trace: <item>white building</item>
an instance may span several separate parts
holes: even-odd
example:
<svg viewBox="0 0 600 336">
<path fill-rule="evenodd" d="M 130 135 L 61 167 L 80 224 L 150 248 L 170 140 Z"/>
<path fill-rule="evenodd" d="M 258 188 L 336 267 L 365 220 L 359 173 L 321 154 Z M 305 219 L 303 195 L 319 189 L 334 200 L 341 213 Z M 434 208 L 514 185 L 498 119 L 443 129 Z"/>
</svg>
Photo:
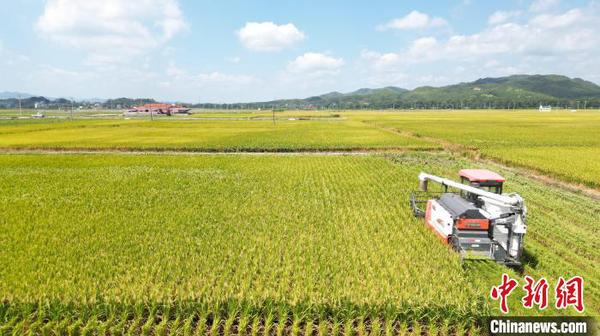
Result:
<svg viewBox="0 0 600 336">
<path fill-rule="evenodd" d="M 547 112 L 552 110 L 552 107 L 549 105 L 544 106 L 540 104 L 539 109 L 540 112 Z"/>
</svg>

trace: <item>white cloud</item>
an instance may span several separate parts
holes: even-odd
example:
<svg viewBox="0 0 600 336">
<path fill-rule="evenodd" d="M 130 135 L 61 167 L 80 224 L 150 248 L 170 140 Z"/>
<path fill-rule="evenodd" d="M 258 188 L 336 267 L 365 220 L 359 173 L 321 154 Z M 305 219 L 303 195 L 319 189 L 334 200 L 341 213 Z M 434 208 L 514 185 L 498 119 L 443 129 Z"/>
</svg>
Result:
<svg viewBox="0 0 600 336">
<path fill-rule="evenodd" d="M 272 22 L 249 22 L 236 33 L 240 41 L 246 48 L 257 51 L 277 51 L 291 46 L 304 40 L 306 35 L 301 31 L 292 23 L 278 25 Z"/>
<path fill-rule="evenodd" d="M 546 29 L 568 28 L 577 25 L 577 23 L 583 20 L 586 20 L 586 16 L 581 9 L 576 8 L 568 11 L 562 14 L 557 15 L 545 14 L 539 15 L 535 17 L 531 20 L 531 24 L 534 26 Z"/>
<path fill-rule="evenodd" d="M 447 25 L 447 21 L 439 17 L 431 17 L 427 14 L 417 11 L 413 11 L 403 17 L 394 19 L 383 25 L 377 26 L 378 30 L 398 29 L 401 30 L 418 29 L 435 27 L 439 27 Z"/>
<path fill-rule="evenodd" d="M 530 11 L 535 12 L 544 12 L 557 8 L 560 3 L 560 0 L 535 0 L 530 6 Z"/>
<path fill-rule="evenodd" d="M 112 63 L 131 59 L 132 57 L 141 55 L 156 47 L 160 46 L 187 28 L 187 24 L 176 0 L 149 0 L 139 1 L 117 0 L 50 0 L 46 3 L 43 14 L 39 18 L 36 25 L 38 30 L 46 37 L 67 46 L 83 50 L 88 53 L 88 62 L 96 64 Z"/>
<path fill-rule="evenodd" d="M 488 22 L 491 25 L 495 25 L 504 23 L 512 19 L 521 15 L 521 11 L 496 11 L 489 17 Z"/>
<path fill-rule="evenodd" d="M 423 37 L 417 39 L 413 41 L 408 50 L 407 55 L 413 58 L 417 59 L 423 57 L 429 58 L 430 57 L 434 57 L 437 55 L 434 55 L 435 51 L 439 46 L 438 40 L 434 37 Z"/>
<path fill-rule="evenodd" d="M 309 52 L 299 56 L 288 64 L 287 69 L 290 73 L 310 75 L 316 76 L 337 74 L 345 63 L 342 58 L 336 58 L 320 53 Z"/>
<path fill-rule="evenodd" d="M 363 75 L 367 77 L 367 81 L 369 85 L 380 86 L 395 85 L 399 85 L 407 80 L 408 76 L 406 73 L 406 69 L 402 67 L 402 56 L 398 53 L 380 53 L 368 50 L 363 50 L 361 53 L 360 60 L 364 63 L 360 66 L 363 70 Z"/>
<path fill-rule="evenodd" d="M 311 52 L 307 52 L 288 62 L 286 68 L 278 73 L 270 81 L 273 85 L 268 90 L 270 99 L 277 97 L 298 97 L 318 95 L 324 92 L 354 88 L 354 86 L 348 86 L 347 78 L 343 77 L 348 74 L 344 71 L 346 62 L 343 58 L 338 58 L 326 53 Z"/>
<path fill-rule="evenodd" d="M 504 54 L 511 55 L 559 55 L 567 53 L 590 51 L 599 51 L 600 39 L 600 27 L 593 24 L 600 19 L 598 13 L 590 12 L 579 9 L 573 9 L 564 13 L 555 15 L 547 14 L 539 15 L 532 18 L 526 24 L 520 24 L 509 22 L 489 27 L 478 33 L 467 35 L 455 35 L 442 42 L 434 37 L 425 37 L 414 40 L 405 51 L 398 53 L 389 53 L 380 55 L 374 58 L 375 65 L 379 65 L 393 59 L 395 63 L 402 62 L 406 64 L 430 62 L 444 59 L 460 61 L 477 59 L 486 55 Z"/>
<path fill-rule="evenodd" d="M 596 57 L 600 52 L 600 27 L 596 23 L 600 21 L 600 9 L 591 5 L 584 8 L 575 8 L 567 11 L 551 14 L 547 13 L 535 15 L 523 23 L 510 22 L 506 15 L 498 15 L 493 24 L 474 34 L 454 35 L 447 38 L 423 37 L 414 40 L 402 51 L 385 53 L 368 50 L 363 51 L 360 60 L 370 81 L 390 85 L 394 85 L 407 79 L 412 83 L 416 83 L 419 74 L 437 72 L 446 74 L 456 72 L 455 82 L 461 77 L 478 74 L 486 76 L 536 72 L 547 73 L 561 73 L 592 78 L 596 75 L 592 69 L 600 67 Z M 517 15 L 507 15 L 513 18 Z"/>
<path fill-rule="evenodd" d="M 361 51 L 361 59 L 366 60 L 372 64 L 375 68 L 380 69 L 387 69 L 396 65 L 401 62 L 402 56 L 398 53 L 379 53 L 374 51 L 366 50 Z"/>
</svg>

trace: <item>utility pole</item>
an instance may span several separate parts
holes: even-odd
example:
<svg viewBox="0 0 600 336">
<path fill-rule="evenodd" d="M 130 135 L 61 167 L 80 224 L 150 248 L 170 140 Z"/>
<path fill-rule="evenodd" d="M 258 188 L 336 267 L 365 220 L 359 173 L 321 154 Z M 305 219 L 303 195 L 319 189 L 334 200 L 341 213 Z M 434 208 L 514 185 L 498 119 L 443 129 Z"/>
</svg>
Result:
<svg viewBox="0 0 600 336">
<path fill-rule="evenodd" d="M 21 97 L 19 94 L 18 98 L 19 104 L 19 115 L 22 116 L 22 108 Z"/>
<path fill-rule="evenodd" d="M 70 119 L 73 120 L 73 98 L 72 96 L 70 102 L 71 106 L 70 115 Z"/>
<path fill-rule="evenodd" d="M 276 123 L 275 116 L 275 111 L 277 107 L 278 106 L 275 106 L 271 105 L 272 111 L 272 120 L 274 127 Z M 274 98 L 273 100 L 275 100 Z"/>
</svg>

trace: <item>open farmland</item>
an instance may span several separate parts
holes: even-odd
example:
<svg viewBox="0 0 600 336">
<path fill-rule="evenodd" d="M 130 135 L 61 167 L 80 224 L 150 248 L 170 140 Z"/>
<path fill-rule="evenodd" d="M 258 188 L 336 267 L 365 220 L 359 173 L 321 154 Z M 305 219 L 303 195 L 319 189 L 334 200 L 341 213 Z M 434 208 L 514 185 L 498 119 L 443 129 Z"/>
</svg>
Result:
<svg viewBox="0 0 600 336">
<path fill-rule="evenodd" d="M 529 110 L 496 110 L 444 111 L 353 112 L 305 111 L 276 112 L 276 123 L 269 120 L 271 113 L 266 111 L 221 111 L 196 113 L 190 118 L 161 118 L 155 122 L 145 119 L 119 120 L 7 120 L 0 122 L 0 149 L 111 150 L 145 150 L 213 152 L 308 151 L 388 150 L 395 149 L 426 150 L 448 148 L 478 157 L 482 156 L 510 165 L 525 167 L 562 180 L 595 188 L 600 187 L 600 143 L 600 111 L 592 110 L 575 112 L 559 111 L 541 113 Z"/>
<path fill-rule="evenodd" d="M 549 186 L 503 164 L 525 166 L 566 182 L 584 183 L 595 189 L 600 178 L 597 162 L 600 113 L 493 111 L 452 112 L 446 111 L 363 112 L 280 112 L 274 125 L 267 112 L 219 113 L 211 115 L 225 120 L 210 120 L 210 112 L 192 116 L 197 120 L 161 118 L 157 120 L 7 120 L 0 122 L 0 149 L 11 154 L 0 154 L 0 299 L 0 335 L 39 334 L 214 334 L 341 334 L 350 335 L 414 333 L 479 333 L 484 317 L 498 313 L 498 303 L 489 301 L 489 290 L 505 271 L 522 282 L 522 275 L 545 276 L 553 285 L 558 277 L 584 276 L 586 316 L 600 313 L 600 249 L 597 241 L 600 204 L 588 196 Z M 506 191 L 522 194 L 529 209 L 524 274 L 520 274 L 494 263 L 477 261 L 461 265 L 458 255 L 439 242 L 420 220 L 413 218 L 407 203 L 409 192 L 417 187 L 417 173 L 424 171 L 456 179 L 458 169 L 469 167 L 487 167 L 507 177 Z M 510 300 L 511 315 L 531 315 L 533 311 L 522 308 L 517 293 Z M 578 314 L 548 309 L 534 315 Z M 98 152 L 93 154 L 56 153 L 61 150 Z M 476 160 L 481 155 L 499 163 Z M 243 152 L 267 152 L 260 155 L 243 155 Z"/>
<path fill-rule="evenodd" d="M 18 333 L 34 330 L 61 333 L 76 330 L 101 333 L 198 332 L 246 330 L 299 333 L 315 327 L 315 331 L 364 332 L 368 329 L 395 331 L 410 328 L 463 332 L 463 327 L 497 310 L 497 304 L 488 302 L 488 290 L 507 269 L 490 263 L 473 262 L 462 268 L 457 255 L 439 242 L 410 212 L 406 200 L 420 170 L 452 176 L 468 162 L 447 155 L 418 153 L 380 156 L 255 156 L 139 155 L 0 155 L 1 214 L 0 286 L 2 333 Z M 558 276 L 583 275 L 586 280 L 586 313 L 597 314 L 600 309 L 598 263 L 600 259 L 595 235 L 600 206 L 586 197 L 560 191 L 501 170 L 509 179 L 508 189 L 522 193 L 528 201 L 531 215 L 526 246 L 532 257 L 524 272 L 554 280 Z M 515 314 L 528 314 L 515 301 L 510 305 Z"/>
<path fill-rule="evenodd" d="M 217 121 L 183 121 L 117 120 L 104 121 L 91 120 L 61 121 L 49 120 L 28 122 L 27 126 L 14 121 L 6 122 L 0 129 L 0 148 L 7 149 L 116 149 L 141 150 L 236 151 L 295 151 L 340 150 L 419 148 L 423 149 L 440 147 L 432 143 L 408 137 L 399 136 L 388 131 L 368 126 L 359 121 L 337 120 L 282 120 L 275 122 L 262 120 L 242 121 L 237 120 Z"/>
<path fill-rule="evenodd" d="M 434 142 L 459 145 L 465 150 L 509 164 L 530 168 L 566 181 L 585 184 L 594 188 L 600 187 L 600 128 L 600 111 L 579 111 L 575 113 L 567 111 L 558 111 L 541 113 L 536 111 L 483 110 L 481 111 L 454 111 L 387 113 L 380 116 L 363 116 L 371 123 L 421 137 L 427 137 Z"/>
</svg>

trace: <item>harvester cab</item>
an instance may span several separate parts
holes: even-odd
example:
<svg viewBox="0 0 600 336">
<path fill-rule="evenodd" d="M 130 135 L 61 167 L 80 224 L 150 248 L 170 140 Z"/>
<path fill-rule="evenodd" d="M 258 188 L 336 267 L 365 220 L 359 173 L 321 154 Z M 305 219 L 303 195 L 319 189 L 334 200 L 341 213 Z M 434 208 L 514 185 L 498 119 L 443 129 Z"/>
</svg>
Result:
<svg viewBox="0 0 600 336">
<path fill-rule="evenodd" d="M 418 217 L 424 217 L 426 225 L 446 243 L 450 245 L 461 254 L 461 258 L 485 258 L 511 266 L 521 266 L 520 260 L 523 250 L 523 239 L 526 232 L 526 208 L 522 198 L 516 193 L 506 194 L 502 193 L 504 178 L 495 172 L 482 169 L 464 169 L 459 172 L 461 183 L 452 180 L 425 173 L 419 174 L 420 192 L 413 192 L 410 197 L 410 202 L 414 215 Z M 441 184 L 443 191 L 435 193 L 428 190 L 429 181 Z M 449 188 L 457 190 L 452 192 Z"/>
<path fill-rule="evenodd" d="M 488 191 L 500 195 L 502 194 L 502 187 L 505 180 L 502 176 L 489 170 L 477 169 L 464 169 L 459 171 L 459 174 L 462 184 Z M 462 190 L 460 192 L 462 197 L 474 203 L 477 202 L 478 195 Z"/>
</svg>

